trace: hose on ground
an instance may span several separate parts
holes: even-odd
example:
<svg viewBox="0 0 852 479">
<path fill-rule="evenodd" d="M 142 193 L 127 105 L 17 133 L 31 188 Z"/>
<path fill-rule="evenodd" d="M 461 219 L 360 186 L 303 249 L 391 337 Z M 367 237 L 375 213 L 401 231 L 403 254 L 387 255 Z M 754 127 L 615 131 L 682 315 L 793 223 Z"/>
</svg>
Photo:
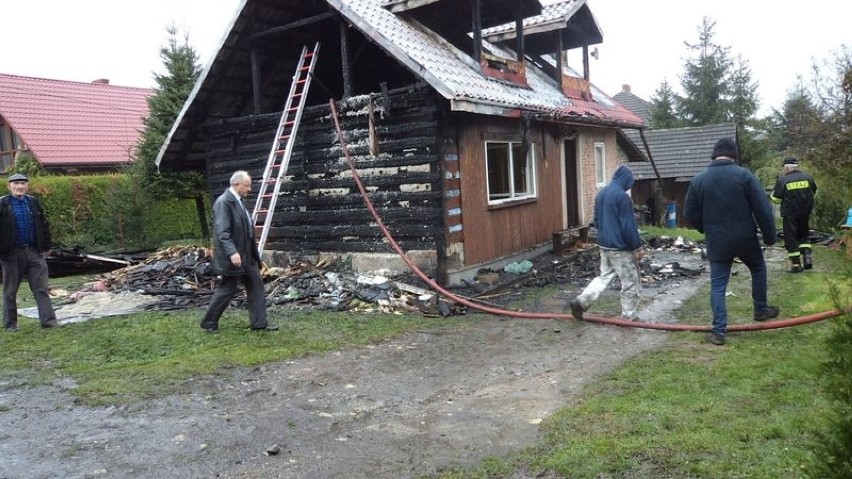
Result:
<svg viewBox="0 0 852 479">
<path fill-rule="evenodd" d="M 376 223 L 391 246 L 413 273 L 426 283 L 431 289 L 456 303 L 485 313 L 525 319 L 552 319 L 565 320 L 578 319 L 568 313 L 547 313 L 515 311 L 480 304 L 446 290 L 427 275 L 412 261 L 408 257 L 392 236 L 374 206 L 362 182 L 350 153 L 341 128 L 335 100 L 331 98 L 330 103 L 332 116 L 343 153 L 349 165 L 353 178 L 366 205 Z M 695 325 L 634 321 L 621 318 L 614 318 L 591 314 L 583 314 L 583 321 L 594 323 L 636 328 L 673 331 L 711 331 L 711 325 Z M 731 325 L 726 329 L 730 332 L 766 330 L 783 328 L 816 322 L 844 314 L 839 309 L 793 318 L 742 325 Z"/>
</svg>

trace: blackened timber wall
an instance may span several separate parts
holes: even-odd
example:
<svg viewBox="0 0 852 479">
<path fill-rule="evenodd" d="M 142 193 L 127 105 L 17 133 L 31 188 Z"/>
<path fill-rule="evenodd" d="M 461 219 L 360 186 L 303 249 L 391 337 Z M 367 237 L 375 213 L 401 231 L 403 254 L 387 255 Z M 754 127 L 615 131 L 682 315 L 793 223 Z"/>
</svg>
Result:
<svg viewBox="0 0 852 479">
<path fill-rule="evenodd" d="M 380 216 L 397 243 L 405 250 L 437 250 L 443 235 L 441 177 L 439 147 L 438 114 L 441 100 L 425 85 L 419 84 L 387 93 L 358 96 L 337 104 L 345 141 L 356 168 Z M 303 114 L 286 177 L 282 183 L 265 249 L 298 252 L 392 252 L 392 248 L 373 219 L 353 179 L 332 119 L 329 104 L 307 107 Z M 227 119 L 208 128 L 206 159 L 210 192 L 214 197 L 226 189 L 231 172 L 245 168 L 256 181 L 262 177 L 281 113 Z M 253 204 L 254 198 L 251 194 L 248 203 Z"/>
</svg>

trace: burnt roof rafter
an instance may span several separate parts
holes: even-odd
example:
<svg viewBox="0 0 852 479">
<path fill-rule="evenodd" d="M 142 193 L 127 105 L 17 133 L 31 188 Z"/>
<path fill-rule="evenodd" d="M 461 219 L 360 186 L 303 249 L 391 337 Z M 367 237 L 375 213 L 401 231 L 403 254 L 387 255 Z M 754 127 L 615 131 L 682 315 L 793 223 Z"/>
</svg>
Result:
<svg viewBox="0 0 852 479">
<path fill-rule="evenodd" d="M 445 38 L 452 39 L 466 38 L 471 31 L 475 21 L 474 14 L 478 3 L 480 14 L 478 20 L 481 28 L 485 29 L 509 22 L 514 22 L 518 16 L 522 18 L 538 15 L 542 12 L 541 4 L 536 0 L 386 0 L 382 7 L 394 13 L 409 16 L 426 26 Z"/>
<path fill-rule="evenodd" d="M 537 55 L 554 54 L 555 45 L 559 42 L 561 46 L 561 51 L 574 49 L 602 43 L 603 36 L 595 18 L 584 0 L 569 0 L 545 7 L 540 15 L 524 19 L 521 33 L 524 38 L 526 54 Z M 483 38 L 487 41 L 511 46 L 517 36 L 518 29 L 516 23 L 508 22 L 502 25 L 490 28 L 483 32 Z"/>
<path fill-rule="evenodd" d="M 338 17 L 338 13 L 334 11 L 327 12 L 305 18 L 283 25 L 267 29 L 263 31 L 252 34 L 249 38 L 249 40 L 254 41 L 266 38 L 292 30 L 315 24 L 320 22 Z"/>
</svg>

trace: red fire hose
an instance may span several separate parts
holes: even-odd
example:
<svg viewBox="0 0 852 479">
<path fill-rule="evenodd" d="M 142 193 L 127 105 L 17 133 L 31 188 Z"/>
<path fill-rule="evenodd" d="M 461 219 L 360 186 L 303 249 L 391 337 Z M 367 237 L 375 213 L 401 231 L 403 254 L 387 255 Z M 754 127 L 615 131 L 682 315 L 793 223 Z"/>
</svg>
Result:
<svg viewBox="0 0 852 479">
<path fill-rule="evenodd" d="M 386 227 L 371 201 L 356 169 L 355 164 L 351 157 L 340 126 L 338 113 L 334 99 L 330 99 L 330 103 L 332 115 L 343 153 L 349 164 L 352 175 L 368 209 L 389 243 L 409 268 L 435 291 L 456 303 L 487 313 L 512 317 L 530 319 L 560 319 L 564 320 L 577 319 L 566 313 L 539 313 L 508 310 L 486 306 L 456 295 L 442 287 L 420 270 L 418 266 L 408 258 Z M 588 322 L 636 328 L 677 331 L 710 331 L 712 326 L 708 326 L 631 321 L 623 318 L 613 318 L 590 314 L 583 314 L 583 320 Z M 738 331 L 750 331 L 776 329 L 811 323 L 842 315 L 839 309 L 793 318 L 742 325 L 731 325 L 726 329 L 731 332 Z"/>
</svg>

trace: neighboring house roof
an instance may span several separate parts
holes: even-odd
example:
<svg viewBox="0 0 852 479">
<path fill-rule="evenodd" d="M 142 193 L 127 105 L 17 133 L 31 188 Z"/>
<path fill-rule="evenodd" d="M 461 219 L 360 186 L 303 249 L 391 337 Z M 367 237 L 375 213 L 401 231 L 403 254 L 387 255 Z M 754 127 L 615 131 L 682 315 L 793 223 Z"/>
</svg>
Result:
<svg viewBox="0 0 852 479">
<path fill-rule="evenodd" d="M 650 149 L 652 158 L 657 167 L 661 178 L 673 178 L 677 181 L 688 181 L 707 167 L 711 160 L 710 156 L 716 142 L 723 137 L 736 138 L 736 125 L 731 123 L 704 126 L 655 130 L 645 130 L 645 137 Z M 637 180 L 651 180 L 656 178 L 652 165 L 648 163 L 635 163 L 630 166 Z M 624 132 L 636 145 L 643 145 L 639 132 L 634 130 L 629 130 Z"/>
<path fill-rule="evenodd" d="M 652 104 L 631 92 L 631 88 L 629 84 L 624 84 L 622 87 L 622 91 L 613 96 L 613 99 L 630 111 L 643 119 L 646 123 L 650 123 L 651 117 L 651 112 Z"/>
<path fill-rule="evenodd" d="M 47 167 L 113 166 L 128 163 L 144 128 L 143 119 L 149 112 L 147 99 L 155 90 L 110 85 L 105 81 L 85 83 L 0 74 L 0 114 L 23 142 L 37 161 Z"/>
<path fill-rule="evenodd" d="M 326 0 L 328 5 L 396 60 L 449 101 L 452 110 L 515 117 L 523 113 L 535 115 L 542 119 L 611 127 L 638 128 L 645 126 L 642 119 L 625 109 L 595 87 L 591 87 L 592 98 L 588 100 L 566 97 L 559 84 L 531 64 L 526 69 L 527 86 L 519 86 L 489 78 L 482 74 L 479 62 L 415 21 L 408 21 L 406 15 L 398 15 L 383 7 L 391 2 L 380 0 Z M 212 119 L 245 115 L 243 98 L 252 98 L 251 81 L 236 81 L 238 76 L 250 70 L 247 66 L 249 51 L 244 45 L 259 26 L 251 24 L 262 11 L 260 1 L 245 0 L 215 55 L 202 73 L 158 157 L 157 164 L 181 161 L 184 168 L 199 168 L 203 163 L 204 155 L 203 142 L 199 141 L 203 123 Z M 294 0 L 281 0 L 276 5 L 277 11 L 287 11 Z M 485 50 L 494 51 L 501 47 L 483 42 Z M 270 10 L 265 10 L 263 22 L 271 23 Z M 216 99 L 216 111 L 210 112 L 214 95 Z"/>
</svg>

